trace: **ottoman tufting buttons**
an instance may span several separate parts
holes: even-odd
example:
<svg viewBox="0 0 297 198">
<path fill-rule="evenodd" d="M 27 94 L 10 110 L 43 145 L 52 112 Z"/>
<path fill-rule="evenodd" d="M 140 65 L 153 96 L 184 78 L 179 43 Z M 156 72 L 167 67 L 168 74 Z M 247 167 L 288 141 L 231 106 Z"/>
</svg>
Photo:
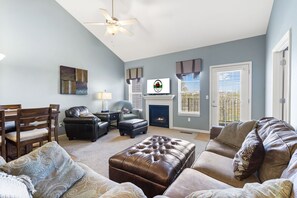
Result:
<svg viewBox="0 0 297 198">
<path fill-rule="evenodd" d="M 128 148 L 116 154 L 109 159 L 109 178 L 117 182 L 131 182 L 141 188 L 148 197 L 153 197 L 162 194 L 167 188 L 185 168 L 191 167 L 195 159 L 195 145 L 187 141 L 178 139 L 161 136 L 152 136 L 135 145 Z"/>
</svg>

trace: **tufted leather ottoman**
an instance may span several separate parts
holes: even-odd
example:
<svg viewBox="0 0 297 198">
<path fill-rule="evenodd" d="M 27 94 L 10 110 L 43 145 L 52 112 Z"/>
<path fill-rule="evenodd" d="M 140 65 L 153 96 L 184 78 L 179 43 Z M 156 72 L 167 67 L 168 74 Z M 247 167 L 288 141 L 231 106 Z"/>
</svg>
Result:
<svg viewBox="0 0 297 198">
<path fill-rule="evenodd" d="M 167 188 L 185 168 L 191 167 L 195 159 L 195 146 L 194 144 L 184 140 L 159 136 L 152 136 L 137 144 L 128 148 L 123 151 L 116 154 L 109 159 L 109 178 L 117 182 L 131 182 L 140 187 L 148 197 L 151 197 L 162 194 Z"/>
<path fill-rule="evenodd" d="M 126 120 L 119 122 L 118 128 L 121 136 L 122 136 L 125 134 L 130 135 L 131 139 L 132 138 L 136 137 L 134 136 L 141 133 L 146 134 L 147 132 L 148 124 L 147 120 L 139 119 L 133 119 L 129 120 Z"/>
</svg>

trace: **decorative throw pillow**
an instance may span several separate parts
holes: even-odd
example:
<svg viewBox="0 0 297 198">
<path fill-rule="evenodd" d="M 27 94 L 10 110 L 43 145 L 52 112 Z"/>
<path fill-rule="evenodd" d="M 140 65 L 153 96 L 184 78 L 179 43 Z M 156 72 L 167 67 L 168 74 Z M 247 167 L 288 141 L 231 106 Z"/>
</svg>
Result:
<svg viewBox="0 0 297 198">
<path fill-rule="evenodd" d="M 130 110 L 124 107 L 122 109 L 122 113 L 125 114 L 131 113 L 130 112 Z"/>
<path fill-rule="evenodd" d="M 236 198 L 247 197 L 251 197 L 272 198 L 270 197 L 286 198 L 290 197 L 291 192 L 292 188 L 293 185 L 291 181 L 287 179 L 272 179 L 274 180 L 269 180 L 261 184 L 259 183 L 249 183 L 245 184 L 243 188 L 232 188 L 222 189 L 204 190 L 193 192 L 185 198 L 223 198 L 221 197 L 228 198 Z"/>
<path fill-rule="evenodd" d="M 244 179 L 248 177 L 259 169 L 263 161 L 265 154 L 265 152 L 264 147 L 260 138 L 257 133 L 256 129 L 253 130 L 248 134 L 243 143 L 241 148 L 240 149 L 235 155 L 233 162 L 234 174 L 236 179 L 240 180 Z"/>
<path fill-rule="evenodd" d="M 10 174 L 17 175 L 28 175 L 31 179 L 34 186 L 37 191 L 34 195 L 34 197 L 59 197 L 73 185 L 77 181 L 84 176 L 85 172 L 78 164 L 74 162 L 64 149 L 55 142 L 50 142 L 28 154 L 23 156 L 0 167 L 2 170 Z"/>
<path fill-rule="evenodd" d="M 99 197 L 100 198 L 117 198 L 121 197 L 130 198 L 147 198 L 141 189 L 132 183 L 128 182 L 124 182 L 126 183 L 122 183 L 112 188 Z"/>
<path fill-rule="evenodd" d="M 216 139 L 217 140 L 228 145 L 240 148 L 245 138 L 250 131 L 253 130 L 256 124 L 256 121 L 249 121 L 245 122 L 234 122 L 229 124 L 223 128 L 221 132 Z"/>
<path fill-rule="evenodd" d="M 34 187 L 29 177 L 24 175 L 18 176 L 9 175 L 9 174 L 2 172 L 0 172 L 0 197 L 5 197 L 24 198 L 32 198 L 32 196 L 35 191 Z"/>
</svg>

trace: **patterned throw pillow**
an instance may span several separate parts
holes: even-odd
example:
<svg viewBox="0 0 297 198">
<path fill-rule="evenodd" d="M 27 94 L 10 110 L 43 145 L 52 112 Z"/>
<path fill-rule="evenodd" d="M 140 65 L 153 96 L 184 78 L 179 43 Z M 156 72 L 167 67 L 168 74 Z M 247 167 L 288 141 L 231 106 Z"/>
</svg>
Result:
<svg viewBox="0 0 297 198">
<path fill-rule="evenodd" d="M 124 182 L 126 183 L 122 183 L 112 188 L 98 198 L 116 198 L 120 197 L 131 198 L 147 198 L 141 189 L 132 183 L 128 182 Z"/>
<path fill-rule="evenodd" d="M 131 113 L 130 112 L 130 110 L 124 107 L 122 109 L 122 113 L 125 114 Z"/>
<path fill-rule="evenodd" d="M 193 192 L 185 198 L 223 198 L 221 197 L 228 198 L 237 198 L 246 197 L 246 198 L 250 197 L 269 198 L 273 197 L 284 198 L 290 197 L 291 192 L 292 188 L 293 185 L 291 181 L 287 179 L 275 179 L 271 180 L 268 180 L 262 184 L 258 183 L 249 183 L 245 184 L 243 188 L 232 188 L 222 189 L 204 190 Z"/>
<path fill-rule="evenodd" d="M 30 177 L 34 186 L 36 190 L 33 197 L 45 197 L 50 198 L 59 197 L 66 191 L 76 182 L 84 176 L 85 172 L 76 162 L 74 162 L 65 150 L 55 142 L 50 142 L 35 150 L 30 153 L 10 162 L 7 163 L 0 167 L 4 172 L 15 175 L 26 175 Z"/>
<path fill-rule="evenodd" d="M 236 179 L 240 180 L 244 179 L 248 177 L 259 169 L 263 161 L 265 153 L 265 151 L 261 140 L 257 133 L 256 129 L 253 130 L 253 131 L 248 134 L 243 143 L 241 148 L 240 149 L 235 155 L 233 162 L 234 174 Z"/>
</svg>

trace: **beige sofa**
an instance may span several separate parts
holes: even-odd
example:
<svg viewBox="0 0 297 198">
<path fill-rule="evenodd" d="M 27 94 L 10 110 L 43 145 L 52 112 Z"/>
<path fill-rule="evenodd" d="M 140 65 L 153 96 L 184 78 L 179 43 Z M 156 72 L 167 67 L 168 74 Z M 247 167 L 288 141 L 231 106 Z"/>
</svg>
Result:
<svg viewBox="0 0 297 198">
<path fill-rule="evenodd" d="M 192 168 L 186 168 L 164 193 L 162 197 L 178 198 L 187 196 L 194 192 L 198 192 L 213 189 L 229 189 L 220 191 L 232 193 L 232 189 L 238 188 L 241 191 L 243 186 L 250 187 L 245 183 L 260 182 L 258 183 L 273 181 L 274 178 L 286 178 L 293 183 L 293 187 L 288 196 L 289 197 L 297 197 L 297 135 L 293 128 L 285 122 L 272 118 L 263 118 L 256 123 L 255 128 L 261 138 L 265 152 L 264 158 L 259 170 L 247 178 L 242 180 L 241 181 L 235 178 L 232 164 L 233 159 L 239 148 L 222 142 L 218 137 L 222 129 L 219 127 L 213 127 L 210 132 L 211 139 L 205 149 L 193 165 Z M 229 139 L 230 142 L 237 140 L 231 136 Z M 224 194 L 224 196 L 235 197 L 235 194 L 231 196 Z M 256 197 L 265 197 L 262 193 L 261 196 L 257 195 Z M 277 197 L 286 197 L 286 195 L 283 196 L 277 195 Z M 243 197 L 249 197 L 254 195 L 247 195 Z M 211 192 L 211 197 L 216 193 Z"/>
</svg>

